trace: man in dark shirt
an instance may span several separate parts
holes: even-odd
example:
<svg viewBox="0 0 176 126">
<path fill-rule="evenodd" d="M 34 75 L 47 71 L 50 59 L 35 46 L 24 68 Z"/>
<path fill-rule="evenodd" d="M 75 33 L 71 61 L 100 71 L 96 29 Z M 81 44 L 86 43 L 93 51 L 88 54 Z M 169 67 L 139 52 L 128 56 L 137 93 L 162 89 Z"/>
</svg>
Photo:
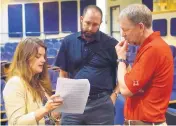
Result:
<svg viewBox="0 0 176 126">
<path fill-rule="evenodd" d="M 115 49 L 115 45 L 117 44 L 117 40 L 98 30 L 102 21 L 102 12 L 100 8 L 94 5 L 90 5 L 85 8 L 83 12 L 83 16 L 81 16 L 81 31 L 70 35 L 64 38 L 59 52 L 57 58 L 56 62 L 56 66 L 60 67 L 60 77 L 79 79 L 88 79 L 90 83 L 91 89 L 90 87 L 90 92 L 84 113 L 80 114 L 62 113 L 61 124 L 64 125 L 112 125 L 114 122 L 114 104 L 119 90 L 116 86 L 116 67 L 117 65 L 116 61 L 117 57 Z"/>
</svg>

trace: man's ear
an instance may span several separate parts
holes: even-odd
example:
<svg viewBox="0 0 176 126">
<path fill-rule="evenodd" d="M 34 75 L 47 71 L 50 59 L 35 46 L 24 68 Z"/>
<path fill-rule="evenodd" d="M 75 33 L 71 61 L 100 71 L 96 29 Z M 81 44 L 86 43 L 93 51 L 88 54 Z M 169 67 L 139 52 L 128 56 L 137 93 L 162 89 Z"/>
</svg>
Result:
<svg viewBox="0 0 176 126">
<path fill-rule="evenodd" d="M 145 27 L 143 23 L 139 23 L 140 29 L 142 29 L 142 31 Z"/>
<path fill-rule="evenodd" d="M 140 31 L 142 31 L 143 32 L 145 28 L 145 27 L 143 23 L 139 23 Z"/>
<path fill-rule="evenodd" d="M 83 16 L 80 16 L 80 21 L 82 24 L 83 20 Z"/>
</svg>

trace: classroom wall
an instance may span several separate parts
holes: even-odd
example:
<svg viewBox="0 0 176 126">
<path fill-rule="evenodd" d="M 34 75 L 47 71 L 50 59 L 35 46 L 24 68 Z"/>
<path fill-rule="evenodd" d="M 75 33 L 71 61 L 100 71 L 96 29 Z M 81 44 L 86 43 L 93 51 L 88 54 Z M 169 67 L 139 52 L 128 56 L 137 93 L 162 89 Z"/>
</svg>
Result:
<svg viewBox="0 0 176 126">
<path fill-rule="evenodd" d="M 176 37 L 170 35 L 170 20 L 173 16 L 174 17 L 176 18 L 176 11 L 171 11 L 173 12 L 157 13 L 158 14 L 154 13 L 152 15 L 153 19 L 166 19 L 167 21 L 167 36 L 161 37 L 170 45 L 175 45 L 176 47 Z M 110 7 L 116 6 L 118 5 L 120 6 L 120 10 L 121 10 L 125 7 L 130 4 L 137 3 L 142 3 L 142 0 L 108 0 L 108 5 L 107 10 L 108 14 L 107 15 L 107 24 L 108 30 L 107 28 L 107 33 L 110 34 Z"/>
<path fill-rule="evenodd" d="M 152 16 L 153 20 L 158 19 L 166 19 L 167 21 L 167 36 L 163 36 L 162 38 L 170 45 L 175 45 L 176 47 L 176 36 L 171 36 L 170 31 L 170 26 L 171 28 L 170 23 L 170 19 L 174 17 L 176 18 L 176 10 L 175 12 L 173 11 L 174 12 L 169 12 L 154 14 Z"/>
<path fill-rule="evenodd" d="M 42 39 L 49 38 L 56 38 L 63 37 L 71 33 L 62 33 L 61 18 L 61 1 L 73 1 L 73 0 L 4 0 L 0 0 L 1 5 L 0 6 L 1 7 L 0 12 L 0 44 L 4 44 L 6 42 L 17 42 L 21 40 L 23 38 L 9 38 L 8 35 L 8 5 L 11 4 L 22 4 L 23 8 L 23 32 L 24 30 L 25 32 L 24 10 L 24 4 L 27 3 L 39 3 L 40 7 L 40 31 L 42 32 L 44 31 L 43 26 L 43 2 L 54 2 L 58 1 L 59 5 L 59 30 L 61 33 L 54 35 L 46 35 L 42 34 L 38 37 Z M 98 6 L 102 9 L 103 13 L 103 21 L 101 25 L 100 30 L 110 35 L 110 22 L 111 24 L 110 15 L 110 7 L 111 7 L 119 5 L 121 10 L 125 7 L 130 4 L 137 3 L 142 3 L 142 0 L 96 0 L 97 2 L 97 6 Z M 168 25 L 167 30 L 168 35 L 162 38 L 169 44 L 176 45 L 176 37 L 171 36 L 170 33 L 170 18 L 175 16 L 176 18 L 176 12 L 171 12 L 169 13 L 153 14 L 153 19 L 157 19 L 166 18 L 168 23 L 166 24 Z M 77 13 L 78 11 L 77 18 L 78 18 L 77 22 L 78 26 L 77 27 L 79 32 L 80 28 L 80 1 L 82 0 L 74 0 L 74 1 L 77 1 Z M 22 37 L 26 37 L 24 32 Z"/>
<path fill-rule="evenodd" d="M 127 6 L 127 5 L 137 3 L 142 3 L 141 0 L 108 0 L 107 9 L 108 14 L 107 17 L 108 21 L 107 19 L 107 24 L 108 30 L 107 31 L 110 35 L 110 22 L 111 24 L 110 17 L 110 7 L 116 6 L 120 6 L 120 10 L 121 10 Z"/>
<path fill-rule="evenodd" d="M 106 24 L 107 29 L 106 31 L 110 36 L 111 34 L 111 22 L 112 24 L 111 17 L 111 13 L 110 11 L 111 7 L 119 6 L 120 7 L 120 11 L 128 5 L 130 4 L 137 3 L 142 3 L 141 0 L 108 0 L 106 11 L 107 11 L 107 14 L 106 19 L 107 17 Z M 118 29 L 114 31 L 118 31 L 114 37 L 119 41 L 122 41 L 123 39 L 121 36 L 120 29 Z M 117 19 L 117 23 L 119 23 L 118 20 L 118 16 L 115 17 L 117 17 L 116 21 Z M 119 28 L 119 26 L 116 26 L 116 28 Z"/>
<path fill-rule="evenodd" d="M 106 0 L 96 0 L 96 5 L 100 8 L 101 8 L 103 15 L 102 14 L 103 18 L 102 16 L 102 22 L 100 26 L 100 31 L 102 31 L 106 33 L 107 33 L 107 30 L 108 28 L 106 24 L 107 24 L 107 5 L 108 1 Z"/>
<path fill-rule="evenodd" d="M 2 6 L 2 0 L 0 0 L 0 43 L 2 40 L 2 33 L 1 35 L 2 31 L 2 8 L 1 10 Z"/>
<path fill-rule="evenodd" d="M 22 9 L 23 27 L 23 37 L 24 39 L 26 37 L 25 32 L 25 23 L 24 8 L 24 4 L 29 3 L 39 3 L 40 21 L 40 31 L 43 33 L 39 36 L 36 36 L 40 38 L 40 39 L 53 38 L 58 38 L 63 37 L 71 33 L 62 33 L 61 18 L 61 1 L 77 1 L 77 18 L 80 19 L 80 0 L 0 0 L 1 2 L 1 11 L 0 15 L 1 23 L 0 39 L 0 44 L 4 44 L 6 42 L 19 42 L 22 38 L 9 38 L 8 35 L 8 5 L 18 4 L 22 4 Z M 44 30 L 43 25 L 43 3 L 46 2 L 58 2 L 59 6 L 59 32 L 61 33 L 54 35 L 47 35 L 43 34 Z M 80 28 L 80 20 L 77 21 L 78 26 L 77 27 L 79 32 Z"/>
</svg>

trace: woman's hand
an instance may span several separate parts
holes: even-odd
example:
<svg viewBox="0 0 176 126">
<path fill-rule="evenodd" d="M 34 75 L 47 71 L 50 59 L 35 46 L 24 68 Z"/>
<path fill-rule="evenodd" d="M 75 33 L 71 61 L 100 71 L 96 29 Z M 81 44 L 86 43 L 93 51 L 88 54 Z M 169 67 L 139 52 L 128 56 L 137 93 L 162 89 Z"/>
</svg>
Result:
<svg viewBox="0 0 176 126">
<path fill-rule="evenodd" d="M 48 113 L 55 109 L 61 105 L 63 104 L 63 100 L 60 96 L 59 98 L 59 95 L 52 95 L 48 100 L 44 107 L 45 107 L 45 108 Z"/>
<path fill-rule="evenodd" d="M 59 126 L 61 117 L 61 113 L 52 111 L 51 113 L 51 117 L 54 119 L 55 123 L 55 126 L 57 125 L 58 126 Z"/>
<path fill-rule="evenodd" d="M 38 121 L 42 119 L 45 115 L 50 113 L 50 112 L 58 107 L 63 104 L 63 100 L 60 96 L 59 98 L 59 95 L 52 95 L 48 100 L 44 107 L 41 108 L 35 111 L 35 115 L 36 121 Z"/>
<path fill-rule="evenodd" d="M 61 113 L 52 111 L 51 114 L 52 117 L 56 119 L 60 119 L 61 117 Z"/>
</svg>

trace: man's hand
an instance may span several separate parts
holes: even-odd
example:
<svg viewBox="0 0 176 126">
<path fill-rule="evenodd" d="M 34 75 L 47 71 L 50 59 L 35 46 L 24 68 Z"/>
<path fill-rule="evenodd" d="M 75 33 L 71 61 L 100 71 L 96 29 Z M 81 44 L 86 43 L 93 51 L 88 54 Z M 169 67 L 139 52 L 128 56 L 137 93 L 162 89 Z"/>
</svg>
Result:
<svg viewBox="0 0 176 126">
<path fill-rule="evenodd" d="M 114 105 L 115 105 L 116 100 L 120 91 L 119 89 L 119 85 L 117 83 L 117 85 L 114 90 L 114 91 L 111 95 L 110 97 Z"/>
<path fill-rule="evenodd" d="M 112 93 L 110 97 L 113 103 L 114 106 L 117 98 L 117 97 L 115 93 Z"/>
<path fill-rule="evenodd" d="M 125 41 L 121 41 L 123 42 L 119 42 L 115 47 L 116 51 L 116 53 L 119 59 L 123 59 L 126 60 L 126 56 L 128 48 L 128 43 Z"/>
<path fill-rule="evenodd" d="M 128 74 L 131 70 L 132 69 L 130 63 L 127 68 L 127 72 Z"/>
</svg>

